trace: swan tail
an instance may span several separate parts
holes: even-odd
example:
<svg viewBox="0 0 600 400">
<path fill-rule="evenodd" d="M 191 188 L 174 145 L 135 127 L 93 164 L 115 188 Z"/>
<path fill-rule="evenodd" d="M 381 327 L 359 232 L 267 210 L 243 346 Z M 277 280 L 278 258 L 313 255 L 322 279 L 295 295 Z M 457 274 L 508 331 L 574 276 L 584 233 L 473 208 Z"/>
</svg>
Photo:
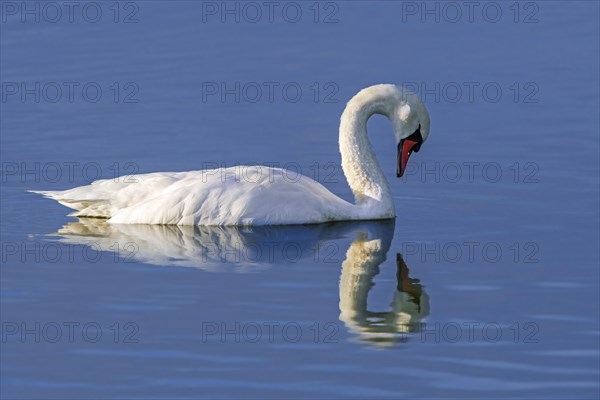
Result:
<svg viewBox="0 0 600 400">
<path fill-rule="evenodd" d="M 69 216 L 99 218 L 111 218 L 111 211 L 110 202 L 104 199 L 84 199 L 70 198 L 66 191 L 47 191 L 27 190 L 31 193 L 39 194 L 45 197 L 56 201 L 66 207 L 76 210 L 76 211 L 69 214 Z"/>
</svg>

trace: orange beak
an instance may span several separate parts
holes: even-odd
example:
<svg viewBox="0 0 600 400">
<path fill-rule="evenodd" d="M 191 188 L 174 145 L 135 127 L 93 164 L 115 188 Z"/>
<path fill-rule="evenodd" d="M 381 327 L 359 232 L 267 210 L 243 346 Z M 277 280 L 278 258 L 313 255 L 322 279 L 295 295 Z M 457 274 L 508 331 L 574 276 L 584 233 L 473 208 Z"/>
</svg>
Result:
<svg viewBox="0 0 600 400">
<path fill-rule="evenodd" d="M 403 140 L 398 144 L 397 165 L 397 177 L 402 177 L 406 169 L 409 158 L 412 153 L 415 146 L 420 143 L 408 138 Z"/>
</svg>

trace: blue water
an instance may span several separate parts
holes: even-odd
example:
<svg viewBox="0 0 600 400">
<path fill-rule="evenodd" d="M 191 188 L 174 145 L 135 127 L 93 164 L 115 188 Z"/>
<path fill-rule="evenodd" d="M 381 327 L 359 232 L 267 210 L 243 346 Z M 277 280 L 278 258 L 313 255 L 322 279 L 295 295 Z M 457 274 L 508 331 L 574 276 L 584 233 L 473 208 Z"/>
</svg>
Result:
<svg viewBox="0 0 600 400">
<path fill-rule="evenodd" d="M 599 347 L 599 3 L 590 1 L 482 2 L 470 16 L 468 7 L 432 2 L 282 2 L 271 11 L 261 3 L 160 1 L 81 3 L 70 16 L 63 3 L 0 2 L 1 258 L 1 398 L 348 398 L 509 398 L 599 398 Z M 347 200 L 352 198 L 339 165 L 337 127 L 345 102 L 361 88 L 380 82 L 403 84 L 419 92 L 429 109 L 433 124 L 429 141 L 412 158 L 405 178 L 395 179 L 395 146 L 388 121 L 374 117 L 369 123 L 370 138 L 393 189 L 398 217 L 394 222 L 345 223 L 314 227 L 244 228 L 111 227 L 98 220 L 75 220 L 62 206 L 25 190 L 64 189 L 133 173 L 188 170 L 242 164 L 275 164 L 313 177 Z"/>
</svg>

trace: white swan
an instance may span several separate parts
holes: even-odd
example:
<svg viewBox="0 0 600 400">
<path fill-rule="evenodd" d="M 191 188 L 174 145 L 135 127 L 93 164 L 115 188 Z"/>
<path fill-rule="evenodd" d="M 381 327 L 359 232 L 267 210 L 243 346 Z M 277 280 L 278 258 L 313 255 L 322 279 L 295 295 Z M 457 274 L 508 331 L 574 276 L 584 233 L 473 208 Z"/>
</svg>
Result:
<svg viewBox="0 0 600 400">
<path fill-rule="evenodd" d="M 89 185 L 62 191 L 34 191 L 77 211 L 72 216 L 108 218 L 108 223 L 140 224 L 213 225 L 263 225 L 308 224 L 336 221 L 389 219 L 396 216 L 389 185 L 376 159 L 367 135 L 366 122 L 372 114 L 383 114 L 391 120 L 398 147 L 397 175 L 402 177 L 410 154 L 418 150 L 429 134 L 430 121 L 427 109 L 417 95 L 401 87 L 387 84 L 380 84 L 363 89 L 349 101 L 341 117 L 339 141 L 343 170 L 356 201 L 352 204 L 336 196 L 319 183 L 305 176 L 291 180 L 282 169 L 260 166 L 250 178 L 241 175 L 247 170 L 238 167 L 185 172 L 167 172 L 136 175 L 127 181 L 109 179 L 96 181 Z"/>
</svg>

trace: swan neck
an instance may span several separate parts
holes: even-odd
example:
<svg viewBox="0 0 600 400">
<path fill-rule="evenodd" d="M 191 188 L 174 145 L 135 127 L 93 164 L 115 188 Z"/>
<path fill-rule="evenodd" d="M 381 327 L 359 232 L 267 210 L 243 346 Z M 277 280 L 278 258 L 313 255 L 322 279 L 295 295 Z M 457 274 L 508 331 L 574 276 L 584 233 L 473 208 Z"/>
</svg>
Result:
<svg viewBox="0 0 600 400">
<path fill-rule="evenodd" d="M 394 218 L 395 212 L 389 184 L 377 160 L 372 146 L 368 139 L 367 130 L 367 121 L 374 114 L 390 115 L 391 109 L 390 100 L 384 96 L 365 96 L 358 93 L 347 105 L 341 117 L 340 130 L 340 150 L 342 161 L 342 168 L 356 201 L 356 205 L 368 207 L 372 218 Z"/>
</svg>

